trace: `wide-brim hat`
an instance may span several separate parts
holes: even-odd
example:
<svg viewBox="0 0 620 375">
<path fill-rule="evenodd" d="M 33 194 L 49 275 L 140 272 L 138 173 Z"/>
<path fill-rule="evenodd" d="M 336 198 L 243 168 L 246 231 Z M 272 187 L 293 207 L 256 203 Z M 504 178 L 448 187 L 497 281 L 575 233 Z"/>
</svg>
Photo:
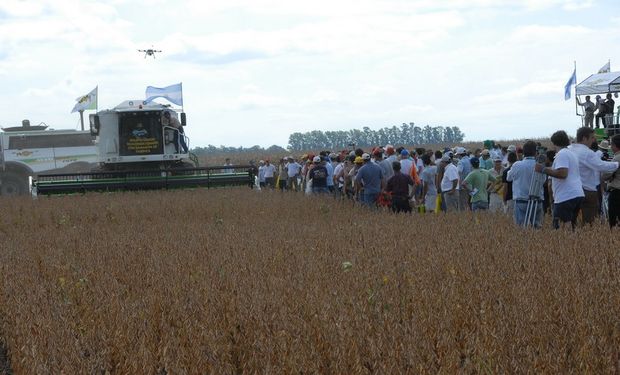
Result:
<svg viewBox="0 0 620 375">
<path fill-rule="evenodd" d="M 610 147 L 609 141 L 605 140 L 602 140 L 598 146 L 599 149 L 607 151 L 611 148 Z"/>
</svg>

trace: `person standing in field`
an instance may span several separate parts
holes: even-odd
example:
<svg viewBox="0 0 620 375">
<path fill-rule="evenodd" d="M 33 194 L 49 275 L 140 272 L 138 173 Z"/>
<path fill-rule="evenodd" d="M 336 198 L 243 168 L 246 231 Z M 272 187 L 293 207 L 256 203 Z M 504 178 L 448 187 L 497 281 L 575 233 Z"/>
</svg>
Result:
<svg viewBox="0 0 620 375">
<path fill-rule="evenodd" d="M 328 171 L 323 162 L 321 156 L 314 156 L 313 161 L 314 166 L 308 173 L 308 180 L 312 180 L 312 194 L 324 194 L 329 192 L 327 184 L 328 175 Z"/>
<path fill-rule="evenodd" d="M 363 160 L 361 156 L 351 156 L 353 159 L 353 166 L 346 175 L 345 180 L 345 184 L 347 195 L 350 198 L 354 200 L 361 199 L 361 192 L 357 191 L 357 187 L 355 182 L 355 178 L 359 170 L 363 164 Z"/>
<path fill-rule="evenodd" d="M 301 172 L 301 165 L 295 161 L 294 157 L 288 157 L 287 172 L 288 177 L 287 182 L 287 189 L 294 191 L 299 191 L 300 189 L 298 181 L 298 178 Z"/>
<path fill-rule="evenodd" d="M 234 171 L 233 167 L 232 169 L 231 159 L 226 157 L 224 166 L 229 168 L 224 169 L 223 172 L 223 173 L 232 174 Z"/>
<path fill-rule="evenodd" d="M 276 167 L 272 164 L 271 164 L 269 159 L 266 159 L 263 167 L 263 171 L 265 180 L 265 186 L 270 188 L 274 188 L 275 186 L 275 181 Z"/>
<path fill-rule="evenodd" d="M 393 175 L 394 173 L 392 167 L 392 163 L 397 160 L 394 147 L 391 145 L 387 145 L 385 151 L 385 155 L 388 155 L 381 161 L 382 165 L 382 170 L 384 174 L 384 178 L 387 179 Z"/>
<path fill-rule="evenodd" d="M 451 153 L 446 153 L 442 158 L 442 164 L 444 164 L 444 170 L 440 185 L 442 194 L 442 199 L 445 204 L 445 208 L 446 212 L 455 212 L 459 211 L 459 179 L 457 167 L 452 162 Z"/>
<path fill-rule="evenodd" d="M 487 189 L 489 185 L 489 181 L 495 181 L 495 177 L 492 176 L 488 170 L 481 170 L 479 159 L 473 157 L 470 161 L 472 166 L 472 170 L 462 182 L 461 190 L 468 190 L 471 197 L 471 203 L 472 211 L 486 210 L 489 208 L 488 199 L 488 194 Z"/>
<path fill-rule="evenodd" d="M 512 167 L 517 160 L 516 152 L 508 152 L 507 159 L 507 167 L 502 174 L 503 190 L 503 194 L 504 212 L 509 215 L 513 215 L 514 209 L 514 205 L 512 185 L 512 181 L 508 181 L 507 176 Z"/>
<path fill-rule="evenodd" d="M 546 175 L 551 177 L 551 185 L 553 201 L 553 225 L 555 229 L 558 229 L 566 223 L 570 222 L 573 229 L 575 228 L 580 207 L 585 195 L 584 195 L 579 172 L 579 161 L 576 155 L 567 148 L 570 144 L 570 140 L 565 131 L 560 130 L 554 133 L 551 137 L 551 141 L 557 152 L 552 167 L 545 167 L 539 163 L 535 164 L 535 170 Z"/>
<path fill-rule="evenodd" d="M 467 155 L 466 149 L 462 147 L 456 147 L 456 154 L 458 159 L 457 168 L 459 175 L 459 182 L 461 183 L 472 171 L 472 164 L 470 159 Z M 459 191 L 459 206 L 462 212 L 470 208 L 470 196 L 465 188 Z"/>
<path fill-rule="evenodd" d="M 615 226 L 620 224 L 620 171 L 617 170 L 612 173 L 603 173 L 603 180 L 607 182 L 608 202 L 608 219 L 610 228 L 614 228 Z M 615 134 L 611 140 L 611 148 L 614 153 L 613 161 L 620 163 L 620 134 Z"/>
<path fill-rule="evenodd" d="M 262 160 L 260 160 L 259 163 L 258 172 L 259 186 L 260 188 L 264 188 L 265 186 L 265 162 Z"/>
<path fill-rule="evenodd" d="M 410 158 L 409 153 L 406 149 L 403 149 L 400 153 L 400 161 L 401 173 L 405 174 L 406 175 L 410 175 L 411 173 L 411 168 L 414 167 L 414 160 Z"/>
<path fill-rule="evenodd" d="M 523 146 L 524 159 L 513 163 L 507 175 L 507 181 L 512 183 L 512 193 L 514 204 L 514 221 L 518 226 L 525 227 L 531 224 L 526 221 L 526 215 L 529 199 L 538 199 L 539 203 L 538 208 L 534 214 L 533 227 L 538 228 L 542 227 L 543 208 L 544 192 L 544 188 L 541 184 L 540 190 L 530 195 L 530 189 L 534 175 L 536 163 L 535 159 L 537 147 L 536 143 L 532 141 L 527 141 Z"/>
<path fill-rule="evenodd" d="M 480 169 L 482 169 L 489 170 L 493 168 L 493 162 L 490 157 L 490 152 L 488 149 L 484 149 L 481 153 L 480 165 Z"/>
<path fill-rule="evenodd" d="M 610 161 L 612 162 L 603 161 L 591 148 L 595 138 L 594 129 L 587 127 L 582 127 L 577 130 L 576 139 L 577 143 L 572 144 L 568 149 L 573 152 L 578 160 L 579 166 L 579 174 L 584 194 L 584 198 L 581 204 L 582 220 L 582 224 L 592 224 L 599 214 L 600 210 L 598 187 L 600 185 L 601 173 L 611 173 L 618 169 L 618 162 Z"/>
<path fill-rule="evenodd" d="M 365 164 L 359 169 L 355 177 L 356 189 L 357 193 L 361 192 L 361 202 L 365 205 L 372 208 L 376 207 L 376 204 L 378 196 L 385 186 L 385 179 L 381 168 L 376 164 L 372 162 L 369 154 L 365 153 L 361 156 Z M 363 193 L 361 191 L 363 186 Z"/>
<path fill-rule="evenodd" d="M 437 193 L 437 188 L 435 182 L 437 171 L 437 167 L 433 164 L 429 155 L 423 155 L 421 159 L 423 160 L 424 166 L 421 176 L 423 187 L 421 198 L 422 202 L 424 203 L 426 212 L 434 212 L 436 207 Z"/>
<path fill-rule="evenodd" d="M 496 179 L 492 183 L 489 189 L 489 210 L 492 212 L 503 212 L 504 210 L 503 195 L 504 197 L 504 186 L 502 181 L 502 177 L 504 170 L 502 166 L 502 158 L 497 156 L 496 156 L 494 160 L 494 168 L 489 171 L 491 176 L 492 176 Z"/>
<path fill-rule="evenodd" d="M 391 194 L 391 208 L 393 212 L 398 213 L 402 212 L 411 213 L 412 210 L 409 202 L 413 196 L 414 190 L 412 189 L 414 185 L 413 179 L 407 174 L 401 173 L 401 162 L 397 161 L 393 161 L 393 167 L 394 175 L 388 179 L 385 191 Z"/>
<path fill-rule="evenodd" d="M 278 170 L 277 185 L 280 191 L 283 191 L 287 190 L 288 173 L 286 159 L 282 158 L 279 163 Z"/>
</svg>

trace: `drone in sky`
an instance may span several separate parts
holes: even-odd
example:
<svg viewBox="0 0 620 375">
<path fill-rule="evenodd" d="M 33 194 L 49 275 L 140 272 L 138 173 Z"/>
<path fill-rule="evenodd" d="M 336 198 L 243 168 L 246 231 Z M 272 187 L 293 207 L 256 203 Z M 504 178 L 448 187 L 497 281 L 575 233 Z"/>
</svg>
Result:
<svg viewBox="0 0 620 375">
<path fill-rule="evenodd" d="M 151 57 L 155 58 L 155 53 L 159 53 L 163 52 L 160 50 L 156 50 L 152 48 L 148 49 L 141 50 L 143 49 L 138 49 L 138 52 L 143 52 L 144 54 L 144 55 L 145 60 L 147 56 L 153 56 Z"/>
</svg>

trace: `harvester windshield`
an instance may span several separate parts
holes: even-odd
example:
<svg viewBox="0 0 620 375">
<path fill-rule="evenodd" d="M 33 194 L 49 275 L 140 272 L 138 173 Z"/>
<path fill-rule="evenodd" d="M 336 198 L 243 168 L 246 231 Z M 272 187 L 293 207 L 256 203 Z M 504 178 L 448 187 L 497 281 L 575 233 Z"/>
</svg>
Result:
<svg viewBox="0 0 620 375">
<path fill-rule="evenodd" d="M 126 112 L 120 113 L 119 124 L 119 147 L 121 156 L 147 155 L 164 154 L 163 130 L 161 122 L 161 111 L 143 111 L 141 112 Z"/>
</svg>

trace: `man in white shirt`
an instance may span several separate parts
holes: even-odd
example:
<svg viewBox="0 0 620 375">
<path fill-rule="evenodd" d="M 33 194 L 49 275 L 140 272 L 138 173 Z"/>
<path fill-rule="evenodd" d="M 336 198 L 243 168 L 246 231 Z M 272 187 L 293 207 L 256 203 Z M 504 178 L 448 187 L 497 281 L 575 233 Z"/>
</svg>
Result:
<svg viewBox="0 0 620 375">
<path fill-rule="evenodd" d="M 274 188 L 275 186 L 275 181 L 274 176 L 275 178 L 276 167 L 272 164 L 271 164 L 269 159 L 268 159 L 266 160 L 265 161 L 265 165 L 263 166 L 263 170 L 265 181 L 265 186 L 270 188 Z"/>
<path fill-rule="evenodd" d="M 298 177 L 300 176 L 301 169 L 301 165 L 295 161 L 292 157 L 288 157 L 288 164 L 286 165 L 287 169 L 288 177 L 287 185 L 289 189 L 295 191 L 299 191 L 300 189 L 298 181 Z"/>
<path fill-rule="evenodd" d="M 543 211 L 544 188 L 541 183 L 538 191 L 532 191 L 531 187 L 536 186 L 536 180 L 532 186 L 532 179 L 537 177 L 534 172 L 536 152 L 537 147 L 536 143 L 530 140 L 523 145 L 524 159 L 514 163 L 506 176 L 507 181 L 512 183 L 512 198 L 514 202 L 514 220 L 516 224 L 523 227 L 532 226 L 539 229 L 542 225 Z M 532 217 L 526 217 L 528 206 L 528 202 L 534 202 L 536 200 L 540 201 Z M 530 210 L 534 207 L 530 204 Z"/>
<path fill-rule="evenodd" d="M 576 139 L 576 143 L 572 144 L 569 148 L 577 157 L 579 162 L 579 172 L 585 196 L 581 206 L 582 216 L 582 224 L 590 224 L 594 222 L 600 211 L 597 187 L 600 183 L 601 173 L 611 173 L 618 169 L 618 163 L 604 161 L 590 148 L 596 139 L 593 128 L 588 127 L 582 127 L 577 130 Z"/>
<path fill-rule="evenodd" d="M 459 177 L 457 167 L 452 162 L 451 154 L 447 154 L 442 157 L 442 162 L 445 166 L 445 168 L 441 182 L 442 199 L 444 200 L 446 207 L 446 212 L 457 212 L 459 209 Z"/>
<path fill-rule="evenodd" d="M 552 167 L 545 167 L 540 164 L 535 164 L 535 170 L 551 177 L 552 192 L 554 205 L 553 208 L 553 227 L 559 230 L 560 222 L 565 223 L 570 222 L 574 230 L 577 218 L 584 196 L 579 170 L 579 161 L 576 155 L 568 149 L 571 141 L 565 131 L 557 131 L 551 136 L 551 140 L 557 153 L 556 154 Z"/>
</svg>

